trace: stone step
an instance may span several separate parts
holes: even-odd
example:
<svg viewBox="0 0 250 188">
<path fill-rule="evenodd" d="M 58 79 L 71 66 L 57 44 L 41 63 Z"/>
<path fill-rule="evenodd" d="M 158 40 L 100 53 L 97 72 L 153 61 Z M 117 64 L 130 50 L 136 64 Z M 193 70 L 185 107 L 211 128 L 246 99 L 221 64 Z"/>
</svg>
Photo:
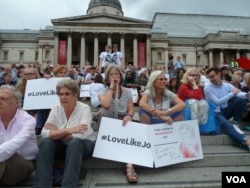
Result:
<svg viewBox="0 0 250 188">
<path fill-rule="evenodd" d="M 203 153 L 204 159 L 200 160 L 197 160 L 189 162 L 181 163 L 173 165 L 173 166 L 182 167 L 215 167 L 236 166 L 241 166 L 250 165 L 250 152 L 241 148 L 231 145 L 205 145 L 207 146 L 203 146 Z M 124 164 L 123 163 L 114 161 L 96 158 L 91 158 L 86 160 L 83 164 L 84 168 L 91 169 L 109 169 L 124 168 Z M 137 166 L 139 167 L 137 168 L 145 168 L 143 167 Z"/>
<path fill-rule="evenodd" d="M 250 172 L 250 165 L 246 166 L 241 166 L 219 167 L 183 167 L 171 166 L 160 168 L 155 169 L 147 168 L 137 168 L 136 172 L 138 175 L 138 184 L 129 184 L 124 173 L 124 169 L 89 169 L 85 171 L 78 184 L 78 188 L 96 188 L 119 188 L 123 187 L 130 188 L 138 187 L 143 188 L 204 188 L 222 188 L 222 172 Z M 30 178 L 30 179 L 21 184 L 17 186 L 9 186 L 15 188 L 31 188 L 33 184 L 34 173 Z"/>
<path fill-rule="evenodd" d="M 207 188 L 221 188 L 221 182 L 222 172 L 242 171 L 246 172 L 250 172 L 249 166 L 237 167 L 238 166 L 224 167 L 201 167 L 203 168 L 195 167 L 180 168 L 175 166 L 173 167 L 167 167 L 156 169 L 147 169 L 149 168 L 141 169 L 136 169 L 138 176 L 138 183 L 134 185 L 128 184 L 125 176 L 122 169 L 99 169 L 89 170 L 83 182 L 83 187 L 89 187 L 108 188 L 106 187 L 119 188 L 123 187 L 130 188 L 138 187 L 145 188 Z"/>
</svg>

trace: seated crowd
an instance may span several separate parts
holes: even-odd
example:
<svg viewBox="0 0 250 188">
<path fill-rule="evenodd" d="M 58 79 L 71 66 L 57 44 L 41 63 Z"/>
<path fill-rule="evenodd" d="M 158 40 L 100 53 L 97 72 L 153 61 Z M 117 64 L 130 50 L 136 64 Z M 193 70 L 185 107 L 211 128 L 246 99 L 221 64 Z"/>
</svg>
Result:
<svg viewBox="0 0 250 188">
<path fill-rule="evenodd" d="M 187 68 L 179 68 L 170 75 L 171 68 L 161 67 L 145 68 L 138 69 L 130 65 L 122 68 L 114 64 L 107 66 L 103 73 L 97 67 L 88 65 L 82 70 L 78 67 L 67 67 L 66 65 L 48 66 L 42 72 L 39 63 L 28 66 L 6 66 L 0 74 L 0 185 L 14 185 L 24 181 L 35 171 L 34 187 L 53 187 L 53 170 L 57 160 L 60 159 L 64 161 L 64 176 L 62 182 L 62 187 L 77 187 L 81 172 L 83 159 L 91 157 L 95 146 L 95 141 L 102 117 L 108 117 L 122 120 L 122 126 L 126 126 L 127 122 L 132 121 L 135 112 L 133 98 L 130 88 L 135 88 L 138 93 L 139 118 L 141 123 L 147 124 L 168 123 L 190 119 L 197 119 L 199 124 L 206 122 L 205 114 L 213 107 L 214 129 L 206 133 L 211 135 L 226 134 L 240 147 L 250 150 L 250 141 L 241 129 L 239 123 L 246 114 L 250 105 L 249 99 L 250 81 L 250 74 L 239 71 L 231 73 L 229 67 L 207 67 L 201 70 L 193 67 Z M 57 84 L 56 89 L 60 104 L 49 109 L 37 109 L 24 111 L 20 108 L 23 104 L 27 80 L 43 78 L 49 79 L 53 77 L 70 77 L 70 79 L 61 79 Z M 91 105 L 101 108 L 93 118 L 96 122 L 97 127 L 91 127 L 92 116 L 90 107 L 79 100 L 80 85 L 90 84 Z M 125 167 L 127 181 L 133 183 L 139 180 L 133 164 L 127 163 Z M 43 138 L 37 146 L 36 134 Z M 191 115 L 187 117 L 185 111 L 190 107 Z"/>
</svg>

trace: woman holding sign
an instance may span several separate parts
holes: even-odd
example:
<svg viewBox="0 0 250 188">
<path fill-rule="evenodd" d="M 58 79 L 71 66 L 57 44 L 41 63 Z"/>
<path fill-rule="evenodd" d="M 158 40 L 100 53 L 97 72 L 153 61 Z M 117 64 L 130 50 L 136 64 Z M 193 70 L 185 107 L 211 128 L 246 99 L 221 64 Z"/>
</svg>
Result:
<svg viewBox="0 0 250 188">
<path fill-rule="evenodd" d="M 97 125 L 97 129 L 98 131 L 101 121 L 101 117 L 105 117 L 120 119 L 124 121 L 122 123 L 124 127 L 128 121 L 131 121 L 134 114 L 134 108 L 132 99 L 132 95 L 131 91 L 127 88 L 121 86 L 123 82 L 123 75 L 120 67 L 114 64 L 110 64 L 107 68 L 105 72 L 105 80 L 106 88 L 102 90 L 98 96 L 101 106 L 102 107 L 95 118 L 96 119 L 98 119 Z M 138 178 L 136 173 L 132 164 L 127 164 L 126 166 L 126 170 L 125 172 L 127 176 L 127 181 L 131 183 L 134 183 L 138 181 Z"/>
<path fill-rule="evenodd" d="M 140 108 L 139 113 L 140 119 L 142 123 L 149 124 L 154 124 L 167 122 L 168 124 L 172 124 L 173 121 L 179 121 L 183 120 L 184 115 L 185 103 L 175 94 L 167 89 L 167 80 L 163 71 L 159 70 L 155 70 L 157 71 L 152 72 L 149 78 L 148 83 L 145 90 L 139 103 Z"/>
</svg>

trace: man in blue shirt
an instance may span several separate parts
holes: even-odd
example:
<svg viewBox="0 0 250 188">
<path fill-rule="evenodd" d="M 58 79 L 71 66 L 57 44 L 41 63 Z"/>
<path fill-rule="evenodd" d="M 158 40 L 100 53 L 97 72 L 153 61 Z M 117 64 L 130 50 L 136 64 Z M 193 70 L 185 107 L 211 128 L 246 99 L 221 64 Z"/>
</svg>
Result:
<svg viewBox="0 0 250 188">
<path fill-rule="evenodd" d="M 240 120 L 246 109 L 247 100 L 248 98 L 248 94 L 233 86 L 232 84 L 224 82 L 221 79 L 221 74 L 220 69 L 216 67 L 209 68 L 206 73 L 211 83 L 211 84 L 205 86 L 204 91 L 205 96 L 207 100 L 215 104 L 221 112 L 223 116 L 227 119 L 233 118 L 233 124 L 237 124 Z"/>
</svg>

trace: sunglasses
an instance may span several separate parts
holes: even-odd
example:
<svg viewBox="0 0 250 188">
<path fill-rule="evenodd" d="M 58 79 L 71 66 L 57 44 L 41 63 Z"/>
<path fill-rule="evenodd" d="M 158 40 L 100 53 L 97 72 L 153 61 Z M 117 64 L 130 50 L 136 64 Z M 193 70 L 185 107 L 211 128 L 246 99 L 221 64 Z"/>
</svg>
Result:
<svg viewBox="0 0 250 188">
<path fill-rule="evenodd" d="M 199 75 L 197 74 L 190 74 L 190 76 L 195 77 L 199 77 Z"/>
<path fill-rule="evenodd" d="M 169 79 L 166 78 L 160 78 L 157 80 L 164 81 L 162 80 L 166 81 Z"/>
</svg>

